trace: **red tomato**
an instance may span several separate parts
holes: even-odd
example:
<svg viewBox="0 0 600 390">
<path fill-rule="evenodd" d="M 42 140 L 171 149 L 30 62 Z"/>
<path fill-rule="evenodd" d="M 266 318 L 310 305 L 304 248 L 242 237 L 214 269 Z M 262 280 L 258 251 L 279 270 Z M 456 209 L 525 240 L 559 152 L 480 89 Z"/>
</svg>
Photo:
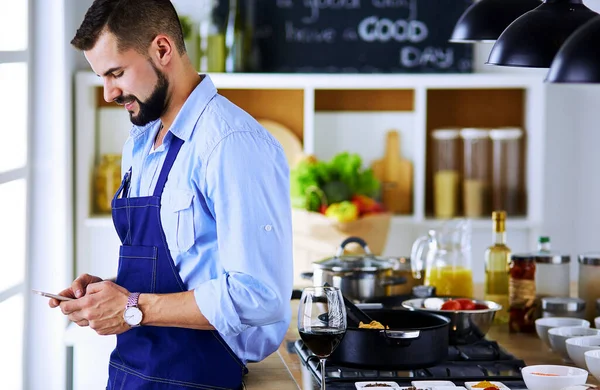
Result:
<svg viewBox="0 0 600 390">
<path fill-rule="evenodd" d="M 455 300 L 448 300 L 441 306 L 441 310 L 447 310 L 452 311 L 461 310 L 461 304 Z"/>
<path fill-rule="evenodd" d="M 461 310 L 475 310 L 476 305 L 475 304 L 471 299 L 461 298 L 455 300 L 460 303 L 461 307 Z"/>
<path fill-rule="evenodd" d="M 490 308 L 487 305 L 483 304 L 475 304 L 475 306 L 474 310 L 486 310 Z"/>
</svg>

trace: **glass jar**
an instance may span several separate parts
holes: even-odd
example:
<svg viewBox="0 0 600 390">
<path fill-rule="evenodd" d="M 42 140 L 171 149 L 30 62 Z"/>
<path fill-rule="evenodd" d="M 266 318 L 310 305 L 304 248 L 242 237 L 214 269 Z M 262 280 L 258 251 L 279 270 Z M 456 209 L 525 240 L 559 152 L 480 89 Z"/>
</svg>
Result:
<svg viewBox="0 0 600 390">
<path fill-rule="evenodd" d="M 434 214 L 436 218 L 450 218 L 455 217 L 458 213 L 459 180 L 460 174 L 460 169 L 458 156 L 459 150 L 459 137 L 460 133 L 458 129 L 437 129 L 432 132 L 432 136 L 433 156 L 434 156 L 433 167 Z"/>
<path fill-rule="evenodd" d="M 580 298 L 560 297 L 546 297 L 541 299 L 542 313 L 542 317 L 546 318 L 549 317 L 568 317 L 584 319 L 585 317 L 585 312 L 586 302 Z"/>
<path fill-rule="evenodd" d="M 594 319 L 596 316 L 596 310 L 595 308 L 596 300 L 600 298 L 600 253 L 586 253 L 578 256 L 579 265 L 578 296 L 586 302 L 586 315 L 585 319 L 593 323 Z"/>
<path fill-rule="evenodd" d="M 512 254 L 509 268 L 509 332 L 514 333 L 535 333 L 535 325 L 537 305 L 535 280 L 536 264 L 534 256 L 530 254 Z"/>
<path fill-rule="evenodd" d="M 111 201 L 119 188 L 121 183 L 121 154 L 106 154 L 102 156 L 100 164 L 96 167 L 94 179 L 95 210 L 99 213 L 110 213 L 112 209 L 111 206 Z"/>
<path fill-rule="evenodd" d="M 219 15 L 219 2 L 215 0 L 209 0 L 207 6 L 199 8 L 203 10 L 198 24 L 199 28 L 198 38 L 197 36 L 198 45 L 197 54 L 198 60 L 197 71 L 205 73 L 210 73 L 225 72 L 226 45 L 225 42 L 225 27 L 224 22 Z"/>
<path fill-rule="evenodd" d="M 465 217 L 476 218 L 489 215 L 491 211 L 490 186 L 490 145 L 489 130 L 478 128 L 466 128 L 461 130 L 460 134 L 463 141 L 464 152 L 463 161 L 464 166 L 463 171 L 464 176 L 463 183 L 463 209 Z"/>
<path fill-rule="evenodd" d="M 517 216 L 525 214 L 524 207 L 525 196 L 523 188 L 523 171 L 522 160 L 521 141 L 523 134 L 523 130 L 519 128 L 498 128 L 490 131 L 490 136 L 492 143 L 492 165 L 493 169 L 492 180 L 492 208 L 506 210 L 508 215 Z"/>
<path fill-rule="evenodd" d="M 547 296 L 554 297 L 570 297 L 570 256 L 551 251 L 550 246 L 550 237 L 539 237 L 538 250 L 534 255 L 536 263 L 536 273 L 535 277 L 536 283 L 536 293 L 539 299 Z"/>
</svg>

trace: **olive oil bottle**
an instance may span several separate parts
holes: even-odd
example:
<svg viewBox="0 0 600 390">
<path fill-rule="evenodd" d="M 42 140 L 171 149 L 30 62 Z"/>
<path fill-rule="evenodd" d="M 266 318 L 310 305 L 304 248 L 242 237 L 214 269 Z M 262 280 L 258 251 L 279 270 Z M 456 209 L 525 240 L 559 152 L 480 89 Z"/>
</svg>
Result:
<svg viewBox="0 0 600 390">
<path fill-rule="evenodd" d="M 511 252 L 510 248 L 506 245 L 506 211 L 495 211 L 492 213 L 493 225 L 493 245 L 488 248 L 485 253 L 485 277 L 484 298 L 502 305 L 503 309 L 497 312 L 493 321 L 498 324 L 504 324 L 508 323 L 509 290 L 509 265 Z"/>
</svg>

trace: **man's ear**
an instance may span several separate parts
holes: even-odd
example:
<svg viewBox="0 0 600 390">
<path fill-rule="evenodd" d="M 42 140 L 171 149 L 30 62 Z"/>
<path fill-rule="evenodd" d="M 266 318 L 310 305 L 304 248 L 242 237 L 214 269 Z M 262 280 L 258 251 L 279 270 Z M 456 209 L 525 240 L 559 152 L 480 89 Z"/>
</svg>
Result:
<svg viewBox="0 0 600 390">
<path fill-rule="evenodd" d="M 175 48 L 174 43 L 170 38 L 165 35 L 158 35 L 152 42 L 150 50 L 150 54 L 154 61 L 158 64 L 165 66 L 169 64 L 173 57 Z"/>
</svg>

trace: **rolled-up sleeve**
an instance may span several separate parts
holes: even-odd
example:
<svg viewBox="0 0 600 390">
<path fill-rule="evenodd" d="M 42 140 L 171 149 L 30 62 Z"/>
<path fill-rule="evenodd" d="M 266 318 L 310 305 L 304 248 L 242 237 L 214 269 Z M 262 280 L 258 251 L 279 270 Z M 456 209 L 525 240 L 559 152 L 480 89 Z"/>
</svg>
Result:
<svg viewBox="0 0 600 390">
<path fill-rule="evenodd" d="M 289 168 L 281 146 L 265 135 L 252 131 L 234 131 L 223 138 L 212 150 L 205 165 L 205 183 L 206 203 L 216 222 L 219 261 L 223 266 L 224 273 L 200 285 L 194 291 L 197 304 L 205 317 L 222 335 L 236 335 L 250 327 L 290 321 L 289 302 L 292 290 L 292 243 L 291 210 L 289 191 Z"/>
</svg>

